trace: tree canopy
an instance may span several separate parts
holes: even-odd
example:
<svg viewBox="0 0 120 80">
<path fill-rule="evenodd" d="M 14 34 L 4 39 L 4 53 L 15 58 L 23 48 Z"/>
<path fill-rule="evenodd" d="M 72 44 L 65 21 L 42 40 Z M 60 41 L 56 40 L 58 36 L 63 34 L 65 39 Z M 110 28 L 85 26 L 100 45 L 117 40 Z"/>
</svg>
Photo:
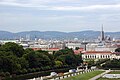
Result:
<svg viewBox="0 0 120 80">
<path fill-rule="evenodd" d="M 114 50 L 116 51 L 114 52 L 120 52 L 120 48 L 118 48 Z"/>
<path fill-rule="evenodd" d="M 61 67 L 61 68 L 65 66 L 65 65 L 70 66 L 74 65 L 75 66 L 80 65 L 78 64 L 82 63 L 82 59 L 81 55 L 75 55 L 72 49 L 67 48 L 60 50 L 56 52 L 53 53 L 55 54 L 49 54 L 48 51 L 44 51 L 40 50 L 34 51 L 33 49 L 29 48 L 28 48 L 24 50 L 23 47 L 15 43 L 9 42 L 7 43 L 6 43 L 0 46 L 0 73 L 3 72 L 9 72 L 11 74 L 19 74 L 32 72 L 46 70 L 51 69 L 58 67 L 58 68 Z"/>
</svg>

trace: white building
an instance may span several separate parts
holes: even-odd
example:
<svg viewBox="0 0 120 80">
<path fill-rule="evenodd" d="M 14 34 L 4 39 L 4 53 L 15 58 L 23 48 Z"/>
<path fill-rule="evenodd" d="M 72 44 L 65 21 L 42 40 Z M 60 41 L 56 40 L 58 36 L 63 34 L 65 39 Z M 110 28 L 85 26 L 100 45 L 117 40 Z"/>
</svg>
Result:
<svg viewBox="0 0 120 80">
<path fill-rule="evenodd" d="M 112 52 L 108 51 L 84 51 L 86 52 L 81 52 L 83 53 L 82 56 L 83 59 L 110 59 L 112 54 Z"/>
<path fill-rule="evenodd" d="M 77 47 L 81 48 L 85 48 L 85 46 L 80 43 L 72 42 L 70 43 L 66 43 L 66 47 L 74 49 Z"/>
<path fill-rule="evenodd" d="M 34 44 L 29 46 L 31 47 L 29 48 L 49 48 L 49 45 L 47 44 Z"/>
<path fill-rule="evenodd" d="M 112 43 L 88 43 L 86 46 L 86 51 L 110 51 L 114 52 L 117 47 L 117 46 Z"/>
<path fill-rule="evenodd" d="M 83 59 L 120 59 L 120 53 L 113 52 L 107 51 L 83 51 L 85 52 L 81 52 L 83 53 L 82 56 Z"/>
<path fill-rule="evenodd" d="M 18 40 L 1 40 L 0 43 L 3 44 L 10 42 L 17 43 L 20 41 Z"/>
</svg>

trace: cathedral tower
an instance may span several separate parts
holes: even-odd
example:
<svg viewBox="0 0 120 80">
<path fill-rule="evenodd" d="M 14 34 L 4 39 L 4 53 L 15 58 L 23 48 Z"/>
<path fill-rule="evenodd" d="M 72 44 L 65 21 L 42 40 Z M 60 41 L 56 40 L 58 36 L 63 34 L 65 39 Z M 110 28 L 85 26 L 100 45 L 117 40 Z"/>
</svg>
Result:
<svg viewBox="0 0 120 80">
<path fill-rule="evenodd" d="M 105 40 L 103 28 L 103 24 L 102 23 L 102 27 L 101 36 L 101 41 L 104 41 Z"/>
</svg>

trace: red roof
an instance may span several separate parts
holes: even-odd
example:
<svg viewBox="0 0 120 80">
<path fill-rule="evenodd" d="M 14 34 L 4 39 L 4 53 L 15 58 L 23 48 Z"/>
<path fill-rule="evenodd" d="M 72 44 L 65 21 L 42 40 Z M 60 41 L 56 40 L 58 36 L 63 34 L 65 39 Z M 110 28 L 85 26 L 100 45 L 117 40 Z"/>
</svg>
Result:
<svg viewBox="0 0 120 80">
<path fill-rule="evenodd" d="M 117 47 L 120 47 L 120 45 L 117 45 Z"/>
<path fill-rule="evenodd" d="M 120 52 L 113 52 L 113 54 L 120 54 Z"/>
<path fill-rule="evenodd" d="M 77 50 L 74 50 L 74 54 L 79 54 L 83 51 L 85 50 L 82 48 L 81 48 Z"/>
<path fill-rule="evenodd" d="M 110 51 L 86 51 L 81 53 L 88 54 L 112 54 L 112 52 Z"/>
<path fill-rule="evenodd" d="M 42 50 L 53 51 L 59 51 L 61 49 L 57 48 L 48 48 L 50 49 L 44 48 L 31 48 L 34 50 Z"/>
<path fill-rule="evenodd" d="M 37 50 L 41 50 L 41 48 L 31 48 L 36 51 Z"/>
<path fill-rule="evenodd" d="M 61 49 L 57 48 L 49 48 L 48 51 L 59 51 Z"/>
</svg>

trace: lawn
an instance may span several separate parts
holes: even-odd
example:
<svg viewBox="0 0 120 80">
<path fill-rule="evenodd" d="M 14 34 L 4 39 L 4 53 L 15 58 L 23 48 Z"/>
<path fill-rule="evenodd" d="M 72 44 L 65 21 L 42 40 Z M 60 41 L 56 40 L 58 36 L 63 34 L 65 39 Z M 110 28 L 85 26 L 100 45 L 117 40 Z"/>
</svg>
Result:
<svg viewBox="0 0 120 80">
<path fill-rule="evenodd" d="M 120 79 L 116 79 L 112 78 L 114 79 L 103 78 L 100 78 L 96 80 L 120 80 Z"/>
<path fill-rule="evenodd" d="M 93 71 L 91 72 L 82 74 L 75 76 L 73 76 L 68 78 L 62 79 L 65 80 L 87 80 L 95 76 L 104 72 L 105 71 Z"/>
<path fill-rule="evenodd" d="M 113 71 L 111 72 L 107 74 L 120 74 L 120 71 Z"/>
<path fill-rule="evenodd" d="M 115 79 L 114 77 L 114 79 L 102 78 L 102 77 L 96 80 L 120 80 L 120 79 Z M 109 72 L 108 74 L 120 74 L 120 71 L 111 71 L 113 72 Z"/>
</svg>

